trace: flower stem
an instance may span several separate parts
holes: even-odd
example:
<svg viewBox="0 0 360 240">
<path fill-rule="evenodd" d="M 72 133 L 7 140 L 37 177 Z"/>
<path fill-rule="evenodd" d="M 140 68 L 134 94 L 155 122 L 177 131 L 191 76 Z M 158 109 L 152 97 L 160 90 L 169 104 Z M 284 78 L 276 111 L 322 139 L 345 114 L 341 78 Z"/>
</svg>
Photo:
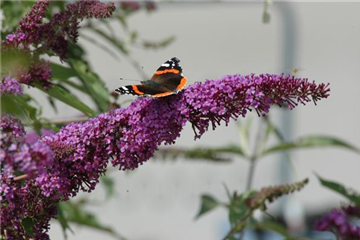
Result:
<svg viewBox="0 0 360 240">
<path fill-rule="evenodd" d="M 263 125 L 263 120 L 260 119 L 258 129 L 257 134 L 255 139 L 254 148 L 252 155 L 249 159 L 250 161 L 250 166 L 249 170 L 248 175 L 246 186 L 246 191 L 248 191 L 251 189 L 255 171 L 256 163 L 258 159 L 258 155 L 259 151 L 261 148 L 263 137 L 264 132 L 263 129 L 264 123 Z M 240 239 L 243 239 L 244 233 L 243 229 L 245 228 L 246 221 L 242 227 L 240 235 Z M 247 218 L 251 216 L 252 215 L 252 211 L 251 211 L 248 216 Z M 224 238 L 227 239 L 229 235 L 228 236 Z"/>
<path fill-rule="evenodd" d="M 29 176 L 27 174 L 23 174 L 23 175 L 18 176 L 13 179 L 15 182 L 23 180 L 24 180 Z"/>
</svg>

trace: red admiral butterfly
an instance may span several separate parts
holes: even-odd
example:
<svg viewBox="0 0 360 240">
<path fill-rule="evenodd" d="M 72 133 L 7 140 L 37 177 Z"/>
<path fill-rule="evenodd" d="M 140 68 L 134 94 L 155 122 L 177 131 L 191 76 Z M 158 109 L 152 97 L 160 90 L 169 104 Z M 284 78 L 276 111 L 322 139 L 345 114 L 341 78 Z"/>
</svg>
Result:
<svg viewBox="0 0 360 240">
<path fill-rule="evenodd" d="M 179 64 L 180 60 L 175 56 L 160 66 L 154 74 L 150 80 L 141 81 L 141 85 L 129 85 L 121 87 L 115 90 L 117 92 L 121 94 L 144 95 L 155 97 L 162 97 L 170 95 L 175 94 L 184 88 L 187 82 L 187 78 L 182 74 L 182 69 Z"/>
</svg>

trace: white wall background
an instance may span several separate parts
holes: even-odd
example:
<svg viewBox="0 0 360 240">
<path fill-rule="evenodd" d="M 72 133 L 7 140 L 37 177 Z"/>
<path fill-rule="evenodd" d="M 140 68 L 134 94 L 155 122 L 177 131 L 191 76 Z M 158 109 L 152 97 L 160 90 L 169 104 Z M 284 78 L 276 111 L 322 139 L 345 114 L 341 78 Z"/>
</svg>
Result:
<svg viewBox="0 0 360 240">
<path fill-rule="evenodd" d="M 300 106 L 290 113 L 293 127 L 288 137 L 293 138 L 309 134 L 332 135 L 343 139 L 360 148 L 360 3 L 275 3 L 270 7 L 271 21 L 268 25 L 262 23 L 263 4 L 240 3 L 198 4 L 193 3 L 173 4 L 159 4 L 157 11 L 150 15 L 141 11 L 129 19 L 130 27 L 137 30 L 144 38 L 156 40 L 172 35 L 176 36 L 176 41 L 164 50 L 152 51 L 133 50 L 133 56 L 140 61 L 149 76 L 168 58 L 175 56 L 180 59 L 185 73 L 191 83 L 208 79 L 216 79 L 226 74 L 271 73 L 280 73 L 286 68 L 299 68 L 298 76 L 331 84 L 331 94 L 328 99 L 320 101 L 317 105 Z M 218 209 L 194 222 L 194 216 L 198 212 L 201 193 L 209 193 L 224 201 L 226 197 L 222 183 L 226 183 L 231 190 L 244 191 L 249 164 L 240 158 L 229 164 L 194 163 L 182 160 L 165 162 L 151 160 L 130 174 L 114 170 L 110 173 L 116 180 L 116 197 L 105 203 L 91 208 L 105 224 L 109 224 L 129 239 L 163 240 L 168 239 L 198 239 L 215 240 L 223 236 L 227 228 L 227 216 L 224 210 Z M 314 176 L 315 172 L 326 178 L 335 180 L 360 191 L 360 156 L 351 152 L 334 148 L 294 151 L 293 158 L 294 170 L 289 181 L 296 181 L 310 176 L 310 184 L 302 191 L 292 196 L 292 201 L 306 212 L 318 211 L 337 206 L 345 199 L 321 187 Z M 124 83 L 118 81 L 119 77 L 135 78 L 139 76 L 126 61 L 116 61 L 104 52 L 87 43 L 91 65 L 106 81 L 108 89 L 115 89 Z M 235 123 L 206 133 L 201 140 L 194 142 L 191 128 L 187 126 L 176 145 L 189 147 L 197 145 L 216 146 L 239 141 Z M 281 182 L 279 155 L 260 160 L 255 173 L 254 187 L 260 187 Z M 76 235 L 70 235 L 70 239 L 114 239 L 106 235 L 84 228 L 74 228 Z M 53 223 L 51 230 L 52 239 L 62 239 L 60 227 Z M 92 199 L 104 199 L 103 190 L 99 188 L 90 195 Z M 282 114 L 275 108 L 270 111 L 273 119 L 280 123 Z M 285 37 L 290 37 L 293 56 L 289 56 Z M 77 113 L 62 106 L 60 111 L 73 115 Z M 270 210 L 276 211 L 280 207 L 272 204 Z M 285 56 L 290 57 L 295 62 L 286 62 Z M 55 116 L 49 108 L 47 116 Z M 295 24 L 288 26 L 292 18 Z M 250 117 L 257 118 L 254 112 Z"/>
</svg>

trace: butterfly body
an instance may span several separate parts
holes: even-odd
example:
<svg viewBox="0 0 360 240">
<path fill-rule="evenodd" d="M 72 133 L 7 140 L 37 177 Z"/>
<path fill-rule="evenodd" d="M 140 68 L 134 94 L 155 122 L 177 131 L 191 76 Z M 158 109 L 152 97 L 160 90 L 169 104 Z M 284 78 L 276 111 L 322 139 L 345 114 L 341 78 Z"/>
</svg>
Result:
<svg viewBox="0 0 360 240">
<path fill-rule="evenodd" d="M 140 85 L 129 85 L 121 87 L 115 90 L 121 94 L 129 94 L 141 96 L 143 95 L 155 97 L 163 97 L 175 94 L 184 88 L 187 82 L 187 78 L 182 74 L 182 69 L 179 64 L 180 60 L 175 57 L 173 57 L 160 66 L 154 74 L 150 80 L 142 81 Z"/>
</svg>

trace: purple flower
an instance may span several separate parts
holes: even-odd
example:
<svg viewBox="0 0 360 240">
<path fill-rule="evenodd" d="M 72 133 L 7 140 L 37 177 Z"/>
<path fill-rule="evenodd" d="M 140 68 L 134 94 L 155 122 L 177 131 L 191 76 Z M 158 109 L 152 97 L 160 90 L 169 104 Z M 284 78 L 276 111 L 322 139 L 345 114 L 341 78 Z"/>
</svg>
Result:
<svg viewBox="0 0 360 240">
<path fill-rule="evenodd" d="M 13 33 L 6 36 L 6 40 L 8 40 L 4 43 L 15 45 L 14 46 L 22 42 L 26 37 L 26 35 L 25 34 L 20 32 L 21 33 Z"/>
<path fill-rule="evenodd" d="M 5 139 L 4 138 L 4 135 L 8 135 L 13 136 L 16 138 L 21 137 L 25 135 L 25 131 L 23 126 L 21 122 L 16 118 L 9 115 L 6 115 L 0 118 L 1 135 L 2 134 L 1 140 Z"/>
<path fill-rule="evenodd" d="M 15 78 L 5 77 L 4 77 L 0 85 L 0 93 L 3 94 L 11 94 L 16 95 L 23 94 L 23 89 L 21 85 Z"/>
<path fill-rule="evenodd" d="M 0 177 L 0 194 L 2 202 L 2 207 L 0 208 L 1 214 L 1 228 L 0 233 L 8 239 L 30 239 L 49 240 L 49 237 L 47 233 L 50 227 L 49 222 L 57 213 L 57 206 L 54 204 L 53 199 L 47 198 L 40 194 L 38 188 L 34 185 L 32 180 L 28 180 L 22 185 L 18 182 L 14 181 L 14 177 L 15 176 L 3 173 Z M 32 228 L 33 235 L 29 236 L 27 231 L 24 228 L 23 223 L 24 219 L 31 219 L 34 224 Z"/>
<path fill-rule="evenodd" d="M 40 83 L 47 91 L 50 88 L 51 84 L 50 80 L 52 76 L 52 70 L 50 66 L 50 61 L 40 60 L 35 62 L 31 65 L 29 67 L 25 74 L 21 74 L 20 78 L 20 82 L 31 86 L 32 84 L 36 82 Z"/>
<path fill-rule="evenodd" d="M 6 36 L 6 39 L 11 42 L 14 41 L 15 37 L 16 39 L 16 34 L 10 34 Z"/>
<path fill-rule="evenodd" d="M 21 172 L 27 174 L 29 178 L 32 178 L 38 174 L 42 174 L 46 173 L 46 167 L 53 165 L 53 153 L 50 147 L 46 144 L 39 141 L 32 144 L 25 143 L 22 138 L 25 134 L 23 126 L 19 120 L 13 117 L 7 115 L 0 119 L 1 135 L 1 140 L 0 142 L 2 147 L 0 157 L 0 163 L 3 169 L 2 171 L 9 174 L 16 172 Z"/>
<path fill-rule="evenodd" d="M 334 209 L 320 220 L 315 223 L 314 229 L 318 231 L 329 231 L 334 233 L 338 237 L 344 240 L 349 240 L 360 239 L 360 227 L 353 225 L 350 218 L 355 217 L 359 218 L 360 208 L 356 206 L 350 206 L 339 209 Z"/>
<path fill-rule="evenodd" d="M 28 35 L 26 41 L 30 42 L 34 41 L 38 41 L 37 36 L 38 38 L 37 32 L 39 29 L 41 25 L 47 9 L 48 3 L 49 5 L 49 0 L 40 0 L 35 3 L 30 11 L 25 16 L 20 22 L 19 25 L 17 32 L 20 33 Z"/>
</svg>

